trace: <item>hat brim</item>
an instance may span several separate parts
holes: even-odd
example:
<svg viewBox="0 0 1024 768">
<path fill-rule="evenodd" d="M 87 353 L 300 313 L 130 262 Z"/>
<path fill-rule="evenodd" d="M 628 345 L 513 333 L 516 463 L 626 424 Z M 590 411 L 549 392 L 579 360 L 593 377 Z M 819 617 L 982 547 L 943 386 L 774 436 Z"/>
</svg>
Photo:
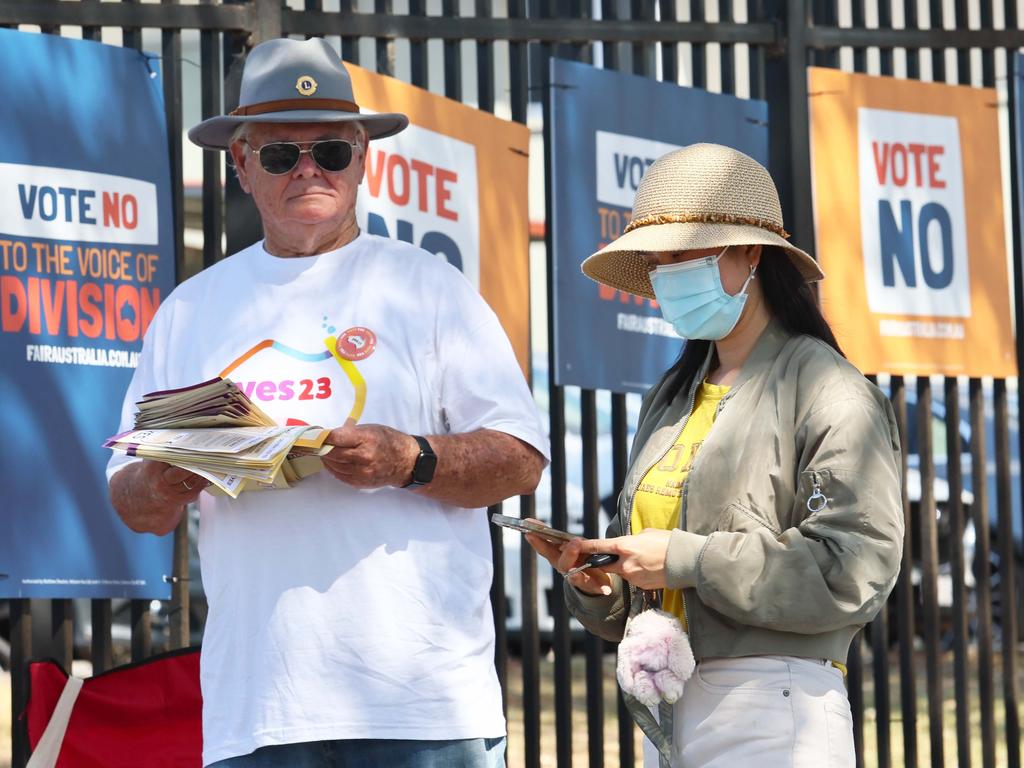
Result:
<svg viewBox="0 0 1024 768">
<path fill-rule="evenodd" d="M 231 137 L 238 126 L 244 123 L 330 123 L 359 122 L 365 127 L 369 139 L 381 139 L 397 134 L 408 126 L 409 121 L 407 116 L 399 113 L 384 113 L 364 114 L 343 112 L 332 110 L 293 110 L 246 116 L 223 115 L 207 119 L 189 130 L 188 136 L 191 141 L 201 147 L 213 150 L 227 150 Z"/>
<path fill-rule="evenodd" d="M 584 260 L 581 266 L 583 273 L 595 281 L 629 293 L 651 299 L 655 298 L 644 253 L 667 252 L 756 244 L 776 246 L 784 250 L 807 282 L 824 279 L 824 273 L 813 258 L 777 234 L 756 226 L 694 222 L 658 224 L 640 227 L 624 234 L 602 249 Z"/>
</svg>

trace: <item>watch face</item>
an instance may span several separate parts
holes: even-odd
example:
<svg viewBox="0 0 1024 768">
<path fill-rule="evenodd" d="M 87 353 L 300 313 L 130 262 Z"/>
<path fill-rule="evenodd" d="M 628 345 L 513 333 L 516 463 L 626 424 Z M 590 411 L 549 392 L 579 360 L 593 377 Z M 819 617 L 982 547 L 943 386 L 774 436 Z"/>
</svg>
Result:
<svg viewBox="0 0 1024 768">
<path fill-rule="evenodd" d="M 437 461 L 437 456 L 431 451 L 421 453 L 414 466 L 413 477 L 414 482 L 422 484 L 429 483 L 433 478 L 435 472 Z"/>
</svg>

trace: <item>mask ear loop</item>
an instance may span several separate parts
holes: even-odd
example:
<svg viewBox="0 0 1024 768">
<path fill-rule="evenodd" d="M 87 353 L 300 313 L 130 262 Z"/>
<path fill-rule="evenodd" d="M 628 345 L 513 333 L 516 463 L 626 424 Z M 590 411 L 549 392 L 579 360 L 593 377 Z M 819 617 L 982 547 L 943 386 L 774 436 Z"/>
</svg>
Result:
<svg viewBox="0 0 1024 768">
<path fill-rule="evenodd" d="M 737 295 L 742 294 L 746 292 L 750 282 L 755 278 L 755 274 L 758 266 L 751 265 L 750 270 L 748 277 L 741 288 Z"/>
</svg>

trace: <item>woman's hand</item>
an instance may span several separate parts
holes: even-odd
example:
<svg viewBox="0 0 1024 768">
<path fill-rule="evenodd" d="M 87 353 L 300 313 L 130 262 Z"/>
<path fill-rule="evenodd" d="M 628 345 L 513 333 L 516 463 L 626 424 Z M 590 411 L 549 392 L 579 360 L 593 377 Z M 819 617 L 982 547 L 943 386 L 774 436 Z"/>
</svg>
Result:
<svg viewBox="0 0 1024 768">
<path fill-rule="evenodd" d="M 665 563 L 671 532 L 667 530 L 648 528 L 638 534 L 606 539 L 579 539 L 569 543 L 575 545 L 573 552 L 582 561 L 594 553 L 618 554 L 619 560 L 603 567 L 605 572 L 618 574 L 635 587 L 647 590 L 662 589 L 666 587 L 666 574 Z M 592 569 L 583 573 L 589 573 Z"/>
<path fill-rule="evenodd" d="M 525 538 L 535 551 L 543 557 L 560 573 L 564 575 L 567 571 L 583 562 L 587 556 L 581 554 L 579 544 L 585 539 L 573 539 L 573 541 L 555 544 L 535 534 L 526 534 Z M 612 591 L 612 583 L 610 577 L 602 569 L 590 568 L 579 573 L 565 577 L 567 581 L 582 592 L 593 595 L 610 595 Z"/>
</svg>

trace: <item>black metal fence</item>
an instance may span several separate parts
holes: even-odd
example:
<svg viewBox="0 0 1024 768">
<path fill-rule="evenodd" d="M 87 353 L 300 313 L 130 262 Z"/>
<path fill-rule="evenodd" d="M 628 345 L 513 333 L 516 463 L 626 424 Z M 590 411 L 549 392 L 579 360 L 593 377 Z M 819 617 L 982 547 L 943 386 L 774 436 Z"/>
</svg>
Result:
<svg viewBox="0 0 1024 768">
<path fill-rule="evenodd" d="M 349 60 L 523 123 L 542 124 L 548 57 L 571 58 L 661 79 L 769 101 L 771 167 L 795 243 L 813 244 L 806 65 L 840 67 L 852 71 L 998 87 L 1004 128 L 1014 94 L 1010 57 L 1024 42 L 1016 0 L 441 0 L 230 0 L 193 2 L 0 0 L 0 24 L 123 44 L 161 55 L 172 169 L 179 276 L 187 278 L 253 239 L 259 222 L 221 159 L 209 152 L 202 158 L 201 189 L 185 191 L 182 125 L 235 106 L 242 55 L 252 44 L 281 35 L 328 36 Z M 888 605 L 851 647 L 848 679 L 859 765 L 1020 766 L 1020 698 L 1021 544 L 1014 540 L 1014 515 L 1022 523 L 1017 381 L 890 379 L 880 381 L 896 405 L 907 462 L 915 456 L 920 492 L 904 495 L 907 534 L 902 574 Z M 493 600 L 497 630 L 496 664 L 505 690 L 519 697 L 509 762 L 534 767 L 553 750 L 559 765 L 635 765 L 635 732 L 620 702 L 616 713 L 604 711 L 609 683 L 602 666 L 611 647 L 590 636 L 584 640 L 583 674 L 573 674 L 578 635 L 562 605 L 557 573 L 547 601 L 539 599 L 537 558 L 525 547 L 507 564 L 501 537 L 495 534 Z M 630 430 L 624 395 L 566 390 L 551 383 L 547 388 L 553 455 L 550 471 L 551 522 L 598 536 L 601 516 L 599 440 L 611 440 L 611 487 L 622 485 Z M 70 666 L 74 629 L 72 600 L 8 600 L 14 717 L 25 704 L 24 662 L 31 656 L 50 655 Z M 175 534 L 175 583 L 160 644 L 176 647 L 189 643 L 189 536 L 184 523 Z M 112 601 L 91 601 L 91 656 L 95 671 L 110 668 L 115 656 Z M 149 601 L 130 603 L 130 658 L 146 658 L 154 645 Z M 517 636 L 506 633 L 505 569 L 518 565 Z M 571 506 L 566 491 L 568 469 L 581 469 L 582 507 Z M 1018 359 L 1022 361 L 1022 281 L 1018 270 L 1014 282 Z M 14 719 L 13 765 L 27 761 L 24 726 Z M 578 427 L 582 455 L 566 454 L 567 419 Z M 33 643 L 32 610 L 49 618 L 50 631 Z M 1010 209 L 1018 211 L 1014 150 L 1010 140 Z M 945 455 L 947 493 L 941 495 L 935 457 Z M 533 497 L 518 501 L 523 516 L 537 514 Z M 540 628 L 545 605 L 554 620 L 550 636 Z M 606 720 L 618 719 L 617 735 L 605 743 Z M 1020 254 L 1021 231 L 1013 214 L 1014 254 Z M 585 692 L 585 716 L 572 700 L 581 685 Z M 971 476 L 971 494 L 964 494 L 964 465 Z"/>
</svg>

